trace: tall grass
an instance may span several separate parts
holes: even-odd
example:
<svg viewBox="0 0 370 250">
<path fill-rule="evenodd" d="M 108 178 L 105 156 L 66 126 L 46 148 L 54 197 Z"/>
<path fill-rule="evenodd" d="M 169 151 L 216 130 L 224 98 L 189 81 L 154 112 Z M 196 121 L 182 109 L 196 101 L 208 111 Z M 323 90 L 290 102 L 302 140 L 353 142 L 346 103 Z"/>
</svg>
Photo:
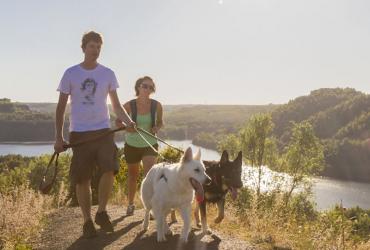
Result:
<svg viewBox="0 0 370 250">
<path fill-rule="evenodd" d="M 5 194 L 0 194 L 0 249 L 28 249 L 27 242 L 29 242 L 31 238 L 37 236 L 43 225 L 43 221 L 42 219 L 46 212 L 51 208 L 52 202 L 52 198 L 48 196 L 44 196 L 30 189 L 26 186 L 22 185 Z"/>
<path fill-rule="evenodd" d="M 321 212 L 316 211 L 308 196 L 304 194 L 296 194 L 292 197 L 292 201 L 286 206 L 284 194 L 275 192 L 263 193 L 257 205 L 257 197 L 255 192 L 247 188 L 243 188 L 240 193 L 238 199 L 234 201 L 228 199 L 227 204 L 225 220 L 220 224 L 211 223 L 211 227 L 226 233 L 229 232 L 236 234 L 262 249 L 363 249 L 370 249 L 370 210 L 365 210 L 358 208 L 347 209 L 343 208 L 339 205 L 332 210 Z M 213 217 L 216 213 L 216 209 L 211 206 L 208 221 L 212 222 Z"/>
</svg>

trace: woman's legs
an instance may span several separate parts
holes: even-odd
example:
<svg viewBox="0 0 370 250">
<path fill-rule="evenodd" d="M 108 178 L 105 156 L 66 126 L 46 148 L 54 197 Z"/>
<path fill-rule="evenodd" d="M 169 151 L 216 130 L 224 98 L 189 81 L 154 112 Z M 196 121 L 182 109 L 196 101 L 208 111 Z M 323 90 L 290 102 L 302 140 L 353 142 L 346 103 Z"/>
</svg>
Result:
<svg viewBox="0 0 370 250">
<path fill-rule="evenodd" d="M 139 167 L 140 163 L 134 163 L 132 164 L 128 164 L 128 199 L 129 205 L 132 205 L 134 203 L 134 199 L 136 191 L 137 185 L 137 181 L 139 173 Z"/>
<path fill-rule="evenodd" d="M 146 155 L 142 158 L 143 166 L 143 172 L 144 170 L 143 174 L 144 174 L 143 176 L 145 177 L 147 173 L 151 168 L 157 161 L 157 157 L 152 155 Z"/>
</svg>

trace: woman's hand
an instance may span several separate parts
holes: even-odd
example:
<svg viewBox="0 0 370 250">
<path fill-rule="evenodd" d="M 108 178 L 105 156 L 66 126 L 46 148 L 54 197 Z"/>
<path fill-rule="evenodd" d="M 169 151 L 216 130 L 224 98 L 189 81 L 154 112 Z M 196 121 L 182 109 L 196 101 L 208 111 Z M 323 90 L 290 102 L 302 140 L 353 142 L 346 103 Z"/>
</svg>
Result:
<svg viewBox="0 0 370 250">
<path fill-rule="evenodd" d="M 160 127 L 154 126 L 154 128 L 153 126 L 151 130 L 152 134 L 157 134 L 160 128 Z"/>
</svg>

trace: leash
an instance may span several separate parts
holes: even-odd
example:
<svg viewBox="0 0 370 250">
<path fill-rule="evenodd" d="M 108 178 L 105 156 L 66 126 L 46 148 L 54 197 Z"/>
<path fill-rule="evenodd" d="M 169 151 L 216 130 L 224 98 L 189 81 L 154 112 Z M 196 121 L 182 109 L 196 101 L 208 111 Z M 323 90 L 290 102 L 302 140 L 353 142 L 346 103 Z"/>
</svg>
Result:
<svg viewBox="0 0 370 250">
<path fill-rule="evenodd" d="M 50 191 L 56 179 L 58 171 L 58 162 L 59 154 L 60 153 L 54 152 L 49 162 L 39 185 L 39 190 L 44 194 L 48 194 Z M 94 137 L 87 140 L 63 145 L 63 147 L 66 151 L 69 148 L 76 147 L 84 144 L 90 142 L 97 140 L 106 136 L 113 133 L 124 130 L 127 128 L 125 127 L 122 127 L 111 130 L 110 130 L 100 135 Z M 55 159 L 54 169 L 55 168 L 53 177 L 52 178 L 50 182 L 46 182 L 46 177 L 49 170 Z"/>
<path fill-rule="evenodd" d="M 148 135 L 156 139 L 170 147 L 182 153 L 184 153 L 184 151 L 183 150 L 172 145 L 171 145 L 162 139 L 139 127 L 135 128 L 137 129 L 136 131 L 140 134 L 137 130 L 141 130 L 139 131 L 143 132 Z M 145 140 L 149 145 L 150 143 Z"/>
<path fill-rule="evenodd" d="M 165 158 L 161 153 L 160 155 L 159 151 L 154 148 L 148 141 L 139 131 L 139 130 L 150 136 L 151 136 L 156 139 L 162 142 L 172 148 L 182 153 L 184 153 L 184 151 L 180 149 L 169 144 L 163 140 L 154 135 L 147 131 L 141 128 L 137 127 L 138 128 L 134 128 L 135 130 L 143 140 L 147 143 L 149 147 L 163 159 L 168 162 L 172 162 L 170 160 Z"/>
</svg>

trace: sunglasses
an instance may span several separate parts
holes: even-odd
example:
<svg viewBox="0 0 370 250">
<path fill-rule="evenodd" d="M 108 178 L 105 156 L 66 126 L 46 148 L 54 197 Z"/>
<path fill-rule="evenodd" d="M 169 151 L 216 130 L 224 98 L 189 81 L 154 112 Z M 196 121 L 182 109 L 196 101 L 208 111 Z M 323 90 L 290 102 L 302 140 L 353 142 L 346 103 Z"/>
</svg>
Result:
<svg viewBox="0 0 370 250">
<path fill-rule="evenodd" d="M 141 87 L 144 89 L 151 89 L 149 90 L 154 91 L 154 86 L 152 85 L 145 84 L 141 84 Z"/>
</svg>

